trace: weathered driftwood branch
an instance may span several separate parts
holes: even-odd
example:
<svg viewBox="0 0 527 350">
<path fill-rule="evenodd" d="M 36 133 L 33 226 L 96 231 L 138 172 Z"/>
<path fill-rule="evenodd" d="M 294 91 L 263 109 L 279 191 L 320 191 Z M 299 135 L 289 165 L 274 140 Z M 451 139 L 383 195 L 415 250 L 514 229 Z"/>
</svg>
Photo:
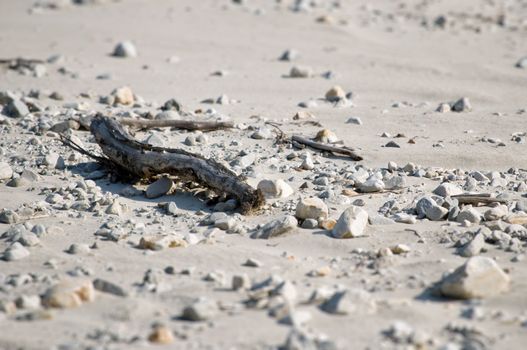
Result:
<svg viewBox="0 0 527 350">
<path fill-rule="evenodd" d="M 123 125 L 129 126 L 137 128 L 144 129 L 160 127 L 173 127 L 178 129 L 193 130 L 210 131 L 215 130 L 233 128 L 235 123 L 228 121 L 224 122 L 218 121 L 202 121 L 180 120 L 160 120 L 154 119 L 152 120 L 146 119 L 122 118 L 118 121 Z"/>
<path fill-rule="evenodd" d="M 319 143 L 298 135 L 294 135 L 290 137 L 293 144 L 295 143 L 307 146 L 317 150 L 330 152 L 339 155 L 345 156 L 350 158 L 356 161 L 360 161 L 364 159 L 353 151 L 355 150 L 344 146 L 340 147 L 329 144 Z"/>
<path fill-rule="evenodd" d="M 233 172 L 221 164 L 211 159 L 207 159 L 199 155 L 177 149 L 158 147 L 136 141 L 129 135 L 117 121 L 98 114 L 91 123 L 91 131 L 106 157 L 116 165 L 141 178 L 148 178 L 158 174 L 169 174 L 174 175 L 182 179 L 194 181 L 202 184 L 219 192 L 228 194 L 238 198 L 242 213 L 249 213 L 256 210 L 264 204 L 264 199 L 261 192 L 252 188 Z"/>
<path fill-rule="evenodd" d="M 474 205 L 481 204 L 502 203 L 507 203 L 507 200 L 493 197 L 491 197 L 491 194 L 463 194 L 459 195 L 455 195 L 451 198 L 457 199 L 460 205 L 461 204 L 470 204 Z"/>
</svg>

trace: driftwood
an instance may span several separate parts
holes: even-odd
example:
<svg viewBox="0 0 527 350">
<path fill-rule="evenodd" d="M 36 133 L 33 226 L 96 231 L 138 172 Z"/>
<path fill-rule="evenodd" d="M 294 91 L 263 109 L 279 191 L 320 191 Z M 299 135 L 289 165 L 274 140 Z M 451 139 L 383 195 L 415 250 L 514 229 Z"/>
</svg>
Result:
<svg viewBox="0 0 527 350">
<path fill-rule="evenodd" d="M 455 195 L 451 197 L 458 200 L 459 204 L 463 205 L 468 204 L 475 205 L 480 204 L 484 204 L 499 203 L 503 204 L 508 202 L 508 200 L 491 197 L 491 194 L 463 194 L 459 195 Z"/>
<path fill-rule="evenodd" d="M 124 118 L 120 118 L 119 121 L 120 124 L 137 128 L 142 129 L 146 129 L 160 127 L 173 127 L 178 129 L 193 130 L 209 131 L 221 129 L 226 129 L 234 127 L 234 123 L 229 121 L 224 122 L 210 121 L 202 121 L 180 120 L 176 120 L 168 119 L 170 120 L 144 119 Z"/>
<path fill-rule="evenodd" d="M 95 156 L 97 160 L 112 164 L 120 170 L 123 170 L 140 178 L 149 178 L 159 174 L 168 174 L 176 176 L 181 179 L 197 182 L 219 192 L 234 196 L 239 201 L 242 213 L 249 213 L 258 209 L 265 203 L 261 192 L 252 188 L 233 172 L 214 160 L 205 158 L 200 155 L 177 149 L 158 147 L 136 141 L 130 136 L 116 120 L 98 114 L 91 123 L 91 131 L 106 157 Z"/>
</svg>

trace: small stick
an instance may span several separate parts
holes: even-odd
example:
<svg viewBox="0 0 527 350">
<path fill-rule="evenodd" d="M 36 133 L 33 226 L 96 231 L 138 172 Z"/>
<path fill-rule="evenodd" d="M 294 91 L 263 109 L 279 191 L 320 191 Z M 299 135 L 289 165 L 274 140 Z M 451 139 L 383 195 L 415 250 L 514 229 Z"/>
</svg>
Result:
<svg viewBox="0 0 527 350">
<path fill-rule="evenodd" d="M 126 118 L 117 119 L 121 125 L 131 126 L 142 129 L 154 128 L 159 127 L 172 127 L 180 129 L 191 130 L 195 130 L 208 131 L 233 128 L 235 123 L 229 121 L 225 122 L 213 121 L 201 121 L 179 120 L 154 120 L 142 119 Z"/>
<path fill-rule="evenodd" d="M 302 136 L 297 135 L 293 135 L 291 138 L 292 142 L 305 145 L 314 149 L 322 151 L 327 151 L 332 153 L 346 156 L 356 161 L 360 161 L 364 159 L 353 151 L 353 149 L 346 147 L 339 147 L 321 143 L 310 140 Z"/>
<path fill-rule="evenodd" d="M 502 203 L 507 203 L 508 201 L 504 199 L 501 199 L 493 197 L 492 198 L 490 194 L 463 194 L 459 195 L 455 195 L 450 198 L 457 199 L 460 205 L 461 204 L 481 204 Z"/>
</svg>

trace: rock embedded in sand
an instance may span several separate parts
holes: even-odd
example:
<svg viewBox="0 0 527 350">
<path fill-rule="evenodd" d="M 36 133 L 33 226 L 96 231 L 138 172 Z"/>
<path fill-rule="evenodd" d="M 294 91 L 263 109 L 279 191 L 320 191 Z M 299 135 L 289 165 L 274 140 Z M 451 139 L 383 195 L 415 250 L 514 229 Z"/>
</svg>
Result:
<svg viewBox="0 0 527 350">
<path fill-rule="evenodd" d="M 364 182 L 358 185 L 358 189 L 363 193 L 370 193 L 383 191 L 385 187 L 385 183 L 380 179 L 374 176 L 373 176 L 369 178 Z"/>
<path fill-rule="evenodd" d="M 273 198 L 286 198 L 293 194 L 294 192 L 293 188 L 287 183 L 281 179 L 275 180 L 262 180 L 258 183 L 257 188 L 263 193 L 264 197 L 268 199 Z"/>
<path fill-rule="evenodd" d="M 472 107 L 470 101 L 467 97 L 463 97 L 457 101 L 452 105 L 452 111 L 459 112 L 468 112 L 472 110 Z"/>
<path fill-rule="evenodd" d="M 516 67 L 519 68 L 523 69 L 527 69 L 527 56 L 522 58 L 516 63 Z"/>
<path fill-rule="evenodd" d="M 212 300 L 203 297 L 196 300 L 190 305 L 184 308 L 181 318 L 188 321 L 195 321 L 193 322 L 201 321 L 205 321 L 210 319 L 214 317 L 218 312 L 218 306 L 216 302 Z"/>
<path fill-rule="evenodd" d="M 442 280 L 440 287 L 440 291 L 444 296 L 459 299 L 485 298 L 495 296 L 509 290 L 510 278 L 498 265 L 495 261 L 489 258 L 477 256 L 471 258 L 464 264 Z"/>
<path fill-rule="evenodd" d="M 123 86 L 112 91 L 112 93 L 111 93 L 114 98 L 114 104 L 128 105 L 132 105 L 135 101 L 133 92 L 130 87 L 126 86 Z"/>
<path fill-rule="evenodd" d="M 170 178 L 166 177 L 161 177 L 161 178 L 157 180 L 148 186 L 145 194 L 147 198 L 156 198 L 160 197 L 169 193 L 173 186 L 173 182 Z"/>
<path fill-rule="evenodd" d="M 3 209 L 0 213 L 0 223 L 11 224 L 16 223 L 20 221 L 20 217 L 19 216 L 15 211 L 8 209 Z"/>
<path fill-rule="evenodd" d="M 459 213 L 456 218 L 456 222 L 462 223 L 466 221 L 477 224 L 480 223 L 481 219 L 481 215 L 479 211 L 472 207 L 464 207 Z"/>
<path fill-rule="evenodd" d="M 437 112 L 442 113 L 447 113 L 451 111 L 451 107 L 450 104 L 446 103 L 440 103 L 436 110 Z"/>
<path fill-rule="evenodd" d="M 232 277 L 232 289 L 235 290 L 245 290 L 250 289 L 251 285 L 251 283 L 250 279 L 247 274 L 237 274 Z"/>
<path fill-rule="evenodd" d="M 25 103 L 18 99 L 12 99 L 3 110 L 3 113 L 13 118 L 22 118 L 29 114 L 30 112 L 28 107 Z"/>
<path fill-rule="evenodd" d="M 364 231 L 367 225 L 368 221 L 368 214 L 365 210 L 361 208 L 356 206 L 352 206 L 344 211 L 341 215 L 336 224 L 333 228 L 332 232 L 332 236 L 336 238 L 349 238 L 358 237 L 364 235 Z"/>
<path fill-rule="evenodd" d="M 282 61 L 291 61 L 295 60 L 299 57 L 299 53 L 297 50 L 293 49 L 289 49 L 285 51 L 284 51 L 280 57 L 279 60 Z"/>
<path fill-rule="evenodd" d="M 463 194 L 464 192 L 462 188 L 455 184 L 446 182 L 438 186 L 433 192 L 435 194 L 442 197 L 449 197 L 451 196 Z"/>
<path fill-rule="evenodd" d="M 289 76 L 291 78 L 308 78 L 312 76 L 313 76 L 313 72 L 312 68 L 304 66 L 293 66 L 291 70 Z"/>
<path fill-rule="evenodd" d="M 449 210 L 436 204 L 434 204 L 426 210 L 426 214 L 425 214 L 428 219 L 432 221 L 439 221 L 443 219 L 449 212 Z"/>
<path fill-rule="evenodd" d="M 295 217 L 289 215 L 282 218 L 274 220 L 268 223 L 258 230 L 252 235 L 252 238 L 257 238 L 266 239 L 277 236 L 281 235 L 292 230 L 297 227 L 298 223 Z"/>
<path fill-rule="evenodd" d="M 113 282 L 98 278 L 93 281 L 93 285 L 95 289 L 101 292 L 112 294 L 118 296 L 124 297 L 128 296 L 129 293 L 124 289 L 118 285 L 114 283 Z"/>
<path fill-rule="evenodd" d="M 333 102 L 337 102 L 341 100 L 346 98 L 346 94 L 342 87 L 338 86 L 335 86 L 326 92 L 325 97 L 327 101 Z"/>
<path fill-rule="evenodd" d="M 29 250 L 26 249 L 22 244 L 18 242 L 15 242 L 9 246 L 4 252 L 3 255 L 3 259 L 7 261 L 14 261 L 23 259 L 29 256 L 30 254 Z"/>
<path fill-rule="evenodd" d="M 163 344 L 165 345 L 170 344 L 174 342 L 174 337 L 173 333 L 168 327 L 164 326 L 156 326 L 148 336 L 148 340 L 152 343 L 159 344 Z"/>
<path fill-rule="evenodd" d="M 307 198 L 301 199 L 298 203 L 296 207 L 296 211 L 295 216 L 300 219 L 306 219 L 313 218 L 311 219 L 327 218 L 329 211 L 327 206 L 321 199 L 314 197 Z"/>
<path fill-rule="evenodd" d="M 472 257 L 478 255 L 482 251 L 485 246 L 485 236 L 483 233 L 479 233 L 474 236 L 470 242 L 469 242 L 459 250 L 459 254 L 464 257 Z"/>
<path fill-rule="evenodd" d="M 8 163 L 4 162 L 0 162 L 0 180 L 5 180 L 10 179 L 13 175 L 13 171 L 11 167 Z"/>
<path fill-rule="evenodd" d="M 137 50 L 134 44 L 130 41 L 125 41 L 118 43 L 115 47 L 113 52 L 113 56 L 118 57 L 129 58 L 138 56 L 137 55 Z"/>
<path fill-rule="evenodd" d="M 47 307 L 62 308 L 72 308 L 77 307 L 86 302 L 92 302 L 95 298 L 95 291 L 92 283 L 90 280 L 81 278 L 69 278 L 63 280 L 46 291 L 42 298 L 43 305 Z"/>
<path fill-rule="evenodd" d="M 349 290 L 335 292 L 327 301 L 320 305 L 320 309 L 330 314 L 342 315 L 355 314 L 370 314 L 376 311 L 376 304 L 369 292 L 359 289 L 351 289 Z"/>
</svg>

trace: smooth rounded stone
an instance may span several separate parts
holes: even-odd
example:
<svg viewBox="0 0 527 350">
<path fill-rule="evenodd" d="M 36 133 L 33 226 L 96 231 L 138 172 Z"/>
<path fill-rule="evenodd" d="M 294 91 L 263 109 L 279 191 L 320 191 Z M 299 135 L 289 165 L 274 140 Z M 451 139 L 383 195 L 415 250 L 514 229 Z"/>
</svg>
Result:
<svg viewBox="0 0 527 350">
<path fill-rule="evenodd" d="M 268 223 L 261 228 L 252 235 L 252 238 L 266 239 L 282 235 L 296 228 L 298 224 L 297 218 L 289 215 L 282 218 L 274 220 Z"/>
<path fill-rule="evenodd" d="M 14 178 L 7 183 L 6 182 L 6 186 L 10 187 L 14 187 L 14 188 L 26 186 L 30 184 L 30 182 L 24 178 L 22 177 L 16 177 L 18 178 Z"/>
<path fill-rule="evenodd" d="M 482 251 L 485 246 L 485 235 L 481 233 L 478 233 L 473 237 L 471 241 L 464 246 L 459 250 L 459 254 L 464 257 L 470 257 L 478 255 Z"/>
<path fill-rule="evenodd" d="M 13 175 L 13 171 L 11 167 L 8 163 L 4 162 L 0 162 L 0 180 L 5 180 L 10 179 Z"/>
<path fill-rule="evenodd" d="M 315 167 L 314 163 L 311 157 L 309 156 L 307 156 L 303 161 L 301 165 L 300 166 L 301 169 L 308 170 L 313 170 Z"/>
<path fill-rule="evenodd" d="M 29 250 L 26 249 L 22 244 L 18 242 L 15 242 L 9 246 L 4 252 L 3 255 L 3 259 L 7 261 L 14 261 L 23 259 L 29 256 L 30 254 Z"/>
<path fill-rule="evenodd" d="M 188 321 L 195 321 L 193 322 L 201 321 L 205 321 L 210 319 L 214 317 L 218 312 L 218 306 L 216 302 L 205 297 L 201 297 L 193 302 L 192 304 L 184 308 L 181 318 Z"/>
<path fill-rule="evenodd" d="M 361 118 L 357 117 L 351 117 L 345 122 L 348 124 L 359 125 L 363 125 Z"/>
<path fill-rule="evenodd" d="M 80 254 L 88 254 L 91 250 L 88 244 L 73 243 L 75 244 L 71 244 L 70 246 L 66 251 L 67 253 L 75 255 Z"/>
<path fill-rule="evenodd" d="M 459 213 L 456 218 L 456 222 L 462 223 L 465 221 L 467 221 L 471 223 L 478 224 L 481 222 L 481 215 L 479 211 L 472 207 L 464 207 Z"/>
<path fill-rule="evenodd" d="M 279 58 L 280 61 L 291 61 L 295 60 L 299 57 L 299 53 L 297 50 L 293 49 L 289 49 L 285 51 L 284 51 L 280 57 Z"/>
<path fill-rule="evenodd" d="M 323 129 L 319 131 L 318 131 L 315 137 L 315 141 L 316 141 L 324 143 L 335 143 L 339 141 L 339 139 L 336 134 L 332 130 L 328 129 Z"/>
<path fill-rule="evenodd" d="M 246 290 L 251 288 L 251 282 L 249 276 L 246 274 L 241 274 L 237 275 L 232 276 L 232 289 L 235 290 Z"/>
<path fill-rule="evenodd" d="M 399 223 L 411 224 L 415 224 L 417 221 L 416 217 L 413 215 L 408 214 L 404 213 L 396 213 L 393 217 L 392 219 L 396 222 Z"/>
<path fill-rule="evenodd" d="M 231 230 L 237 225 L 237 221 L 232 217 L 227 217 L 215 221 L 214 225 L 215 227 L 221 229 L 219 230 L 227 231 Z"/>
<path fill-rule="evenodd" d="M 522 58 L 516 63 L 516 67 L 522 69 L 527 69 L 527 56 Z"/>
<path fill-rule="evenodd" d="M 443 219 L 449 212 L 449 210 L 443 207 L 437 205 L 433 205 L 426 210 L 426 216 L 429 220 L 434 221 L 439 221 Z"/>
<path fill-rule="evenodd" d="M 308 78 L 312 76 L 313 76 L 313 71 L 311 67 L 303 66 L 295 66 L 290 70 L 289 77 L 292 78 Z"/>
<path fill-rule="evenodd" d="M 436 201 L 432 198 L 428 196 L 425 196 L 418 200 L 415 207 L 416 212 L 419 218 L 424 218 L 426 215 L 428 209 L 432 207 L 437 205 Z"/>
<path fill-rule="evenodd" d="M 470 102 L 468 98 L 466 97 L 462 97 L 462 98 L 455 102 L 452 106 L 452 111 L 459 112 L 468 112 L 472 110 L 472 107 Z"/>
<path fill-rule="evenodd" d="M 360 191 L 364 193 L 371 193 L 383 191 L 385 188 L 385 184 L 382 180 L 373 176 L 369 178 L 364 182 L 358 185 L 359 192 Z"/>
<path fill-rule="evenodd" d="M 92 302 L 95 298 L 95 291 L 92 283 L 90 280 L 82 278 L 69 278 L 61 281 L 57 284 L 46 291 L 42 298 L 42 302 L 45 307 L 62 308 L 72 308 L 77 307 L 86 302 Z"/>
<path fill-rule="evenodd" d="M 257 184 L 257 189 L 261 191 L 266 199 L 279 198 L 286 198 L 293 194 L 294 192 L 293 188 L 287 183 L 281 179 L 275 180 L 262 180 Z"/>
<path fill-rule="evenodd" d="M 114 104 L 128 105 L 132 105 L 135 101 L 133 92 L 130 87 L 126 86 L 123 86 L 112 91 L 112 96 L 114 96 Z"/>
<path fill-rule="evenodd" d="M 484 217 L 486 221 L 490 221 L 499 220 L 503 218 L 509 214 L 508 207 L 505 205 L 499 205 L 499 206 L 492 208 L 488 209 L 484 214 Z"/>
<path fill-rule="evenodd" d="M 368 213 L 363 209 L 359 207 L 355 206 L 351 206 L 342 213 L 332 231 L 332 236 L 335 238 L 349 238 L 358 237 L 364 235 L 364 231 L 368 223 Z"/>
<path fill-rule="evenodd" d="M 129 294 L 125 289 L 118 285 L 112 282 L 102 279 L 98 278 L 93 281 L 93 285 L 95 289 L 101 292 L 110 294 L 123 297 L 127 297 Z"/>
<path fill-rule="evenodd" d="M 170 192 L 173 186 L 173 182 L 170 178 L 166 177 L 161 177 L 161 178 L 157 180 L 148 186 L 146 190 L 145 194 L 147 198 L 157 198 L 165 195 Z"/>
<path fill-rule="evenodd" d="M 332 102 L 337 102 L 346 98 L 346 94 L 344 90 L 340 86 L 336 85 L 338 86 L 334 86 L 326 92 L 325 97 L 326 100 Z"/>
<path fill-rule="evenodd" d="M 14 211 L 10 209 L 3 209 L 0 213 L 0 223 L 11 224 L 16 223 L 20 221 L 20 218 L 18 214 Z"/>
<path fill-rule="evenodd" d="M 446 103 L 440 103 L 436 110 L 436 112 L 443 113 L 447 113 L 451 111 L 451 107 L 450 104 Z"/>
<path fill-rule="evenodd" d="M 348 290 L 335 292 L 329 299 L 320 305 L 321 310 L 330 314 L 341 315 L 345 315 L 352 314 L 356 315 L 361 314 L 370 314 L 376 311 L 376 303 L 369 292 L 359 289 L 352 289 Z"/>
<path fill-rule="evenodd" d="M 447 182 L 440 185 L 436 188 L 433 191 L 433 193 L 439 196 L 444 197 L 448 197 L 462 194 L 464 193 L 463 189 L 459 186 L 453 183 L 452 183 Z"/>
<path fill-rule="evenodd" d="M 485 298 L 495 296 L 509 290 L 510 278 L 498 265 L 495 261 L 486 257 L 476 256 L 469 259 L 461 266 L 442 280 L 440 286 L 440 291 L 444 296 L 459 299 Z"/>
<path fill-rule="evenodd" d="M 137 50 L 134 44 L 130 41 L 125 41 L 118 43 L 115 47 L 113 52 L 113 56 L 118 57 L 128 58 L 137 56 Z"/>
<path fill-rule="evenodd" d="M 308 229 L 314 229 L 318 227 L 318 220 L 314 219 L 307 219 L 303 221 L 301 225 L 301 228 Z"/>
<path fill-rule="evenodd" d="M 27 310 L 36 310 L 41 308 L 41 300 L 40 296 L 36 295 L 22 295 L 16 299 L 15 302 L 17 308 Z"/>
<path fill-rule="evenodd" d="M 174 337 L 173 333 L 168 327 L 164 326 L 156 326 L 149 335 L 148 337 L 148 341 L 152 343 L 157 344 L 165 345 L 172 344 L 174 341 Z"/>
<path fill-rule="evenodd" d="M 327 206 L 321 199 L 314 197 L 304 198 L 299 201 L 296 207 L 296 211 L 295 216 L 300 219 L 308 219 L 313 218 L 311 219 L 327 218 L 329 211 Z"/>
<path fill-rule="evenodd" d="M 56 153 L 50 153 L 45 156 L 45 157 L 43 161 L 43 164 L 47 166 L 48 168 L 53 169 L 64 169 L 65 167 L 65 163 L 63 157 Z"/>
</svg>

